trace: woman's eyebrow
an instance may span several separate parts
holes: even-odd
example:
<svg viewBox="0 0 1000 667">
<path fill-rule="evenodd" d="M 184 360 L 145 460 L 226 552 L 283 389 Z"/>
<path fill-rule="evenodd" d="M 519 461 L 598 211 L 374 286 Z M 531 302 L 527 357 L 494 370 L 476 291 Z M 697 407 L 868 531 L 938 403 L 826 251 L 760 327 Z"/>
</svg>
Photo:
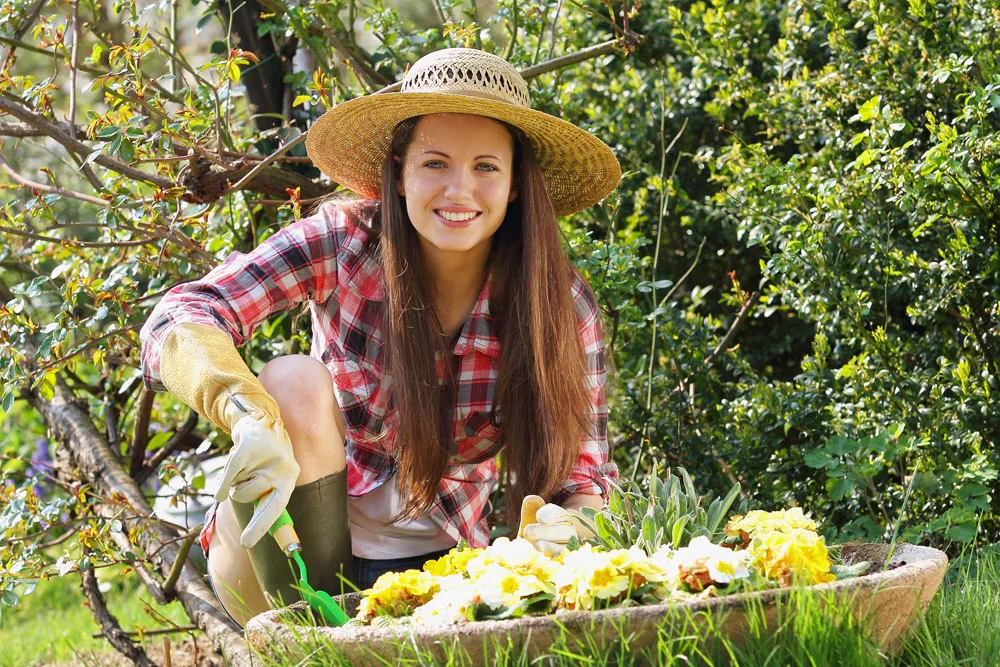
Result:
<svg viewBox="0 0 1000 667">
<path fill-rule="evenodd" d="M 450 156 L 444 152 L 432 149 L 426 150 L 421 153 L 424 155 L 433 153 L 450 159 Z M 493 155 L 484 154 L 482 155 L 478 155 L 473 159 L 491 158 L 500 162 L 500 158 Z"/>
</svg>

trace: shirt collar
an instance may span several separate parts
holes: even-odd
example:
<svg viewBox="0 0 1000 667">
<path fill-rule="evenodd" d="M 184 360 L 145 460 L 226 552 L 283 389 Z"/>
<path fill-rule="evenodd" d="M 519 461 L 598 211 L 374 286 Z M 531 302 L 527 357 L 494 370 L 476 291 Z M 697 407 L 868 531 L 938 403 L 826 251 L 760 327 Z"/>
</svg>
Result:
<svg viewBox="0 0 1000 667">
<path fill-rule="evenodd" d="M 463 355 L 474 349 L 490 357 L 500 358 L 500 345 L 494 326 L 494 319 L 490 312 L 489 303 L 492 275 L 488 276 L 453 348 L 454 355 Z M 352 269 L 347 280 L 358 293 L 367 300 L 380 301 L 384 300 L 384 283 L 382 279 L 381 268 L 373 258 L 364 256 Z"/>
</svg>

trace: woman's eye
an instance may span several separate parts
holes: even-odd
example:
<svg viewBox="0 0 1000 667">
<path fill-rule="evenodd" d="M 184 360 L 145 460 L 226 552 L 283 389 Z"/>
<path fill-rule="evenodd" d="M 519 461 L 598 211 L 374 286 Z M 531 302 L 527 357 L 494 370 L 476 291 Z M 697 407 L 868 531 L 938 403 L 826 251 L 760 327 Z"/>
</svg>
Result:
<svg viewBox="0 0 1000 667">
<path fill-rule="evenodd" d="M 444 162 L 440 161 L 430 161 L 424 164 L 424 166 L 434 168 L 438 166 L 442 166 Z"/>
<path fill-rule="evenodd" d="M 492 171 L 499 171 L 499 169 L 495 166 L 491 164 L 486 163 L 482 163 L 478 166 L 483 167 L 485 167 L 487 170 Z"/>
</svg>

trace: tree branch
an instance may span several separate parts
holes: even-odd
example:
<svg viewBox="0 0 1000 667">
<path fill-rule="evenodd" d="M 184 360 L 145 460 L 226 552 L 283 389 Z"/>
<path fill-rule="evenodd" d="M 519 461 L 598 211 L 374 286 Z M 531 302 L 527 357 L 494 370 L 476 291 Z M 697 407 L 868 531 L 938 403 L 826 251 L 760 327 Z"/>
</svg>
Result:
<svg viewBox="0 0 1000 667">
<path fill-rule="evenodd" d="M 522 77 L 527 80 L 549 72 L 567 67 L 583 61 L 611 53 L 622 48 L 629 50 L 644 39 L 642 35 L 630 32 L 620 39 L 613 39 L 581 50 L 576 52 L 555 58 L 531 67 L 519 71 Z M 378 90 L 375 94 L 394 92 L 399 91 L 403 82 L 397 82 Z"/>
<path fill-rule="evenodd" d="M 60 130 L 58 126 L 36 112 L 0 97 L 0 111 L 19 119 L 24 122 L 37 128 L 61 144 L 69 151 L 89 157 L 93 149 L 89 146 L 69 136 Z M 152 184 L 163 189 L 171 188 L 175 185 L 170 179 L 154 174 L 147 173 L 118 160 L 102 154 L 96 157 L 94 161 L 104 167 L 135 180 Z"/>
<path fill-rule="evenodd" d="M 52 186 L 33 181 L 17 174 L 0 153 L 0 166 L 14 181 L 23 186 L 32 188 L 39 191 L 51 193 L 104 207 L 107 207 L 108 201 L 97 197 L 61 188 L 56 186 Z M 0 142 L 0 147 L 4 147 L 2 142 Z"/>
<path fill-rule="evenodd" d="M 136 645 L 121 628 L 118 622 L 110 612 L 100 591 L 94 568 L 89 568 L 81 573 L 82 581 L 81 588 L 95 619 L 101 626 L 103 636 L 111 643 L 113 647 L 139 667 L 157 667 L 155 663 L 151 660 L 141 646 Z"/>
<path fill-rule="evenodd" d="M 148 433 L 149 421 L 154 402 L 155 394 L 144 387 L 141 390 L 135 414 L 133 434 L 129 451 L 130 455 L 129 474 L 134 480 L 142 469 L 148 441 Z"/>
</svg>

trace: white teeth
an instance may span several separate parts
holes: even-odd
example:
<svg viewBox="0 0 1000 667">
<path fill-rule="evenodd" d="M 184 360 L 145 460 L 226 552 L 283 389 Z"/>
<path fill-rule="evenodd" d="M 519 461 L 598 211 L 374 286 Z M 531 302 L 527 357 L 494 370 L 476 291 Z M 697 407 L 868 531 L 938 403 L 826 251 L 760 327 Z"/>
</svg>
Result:
<svg viewBox="0 0 1000 667">
<path fill-rule="evenodd" d="M 450 221 L 459 222 L 469 220 L 477 216 L 479 214 L 475 212 L 462 212 L 462 213 L 439 210 L 438 209 L 437 214 Z"/>
</svg>

